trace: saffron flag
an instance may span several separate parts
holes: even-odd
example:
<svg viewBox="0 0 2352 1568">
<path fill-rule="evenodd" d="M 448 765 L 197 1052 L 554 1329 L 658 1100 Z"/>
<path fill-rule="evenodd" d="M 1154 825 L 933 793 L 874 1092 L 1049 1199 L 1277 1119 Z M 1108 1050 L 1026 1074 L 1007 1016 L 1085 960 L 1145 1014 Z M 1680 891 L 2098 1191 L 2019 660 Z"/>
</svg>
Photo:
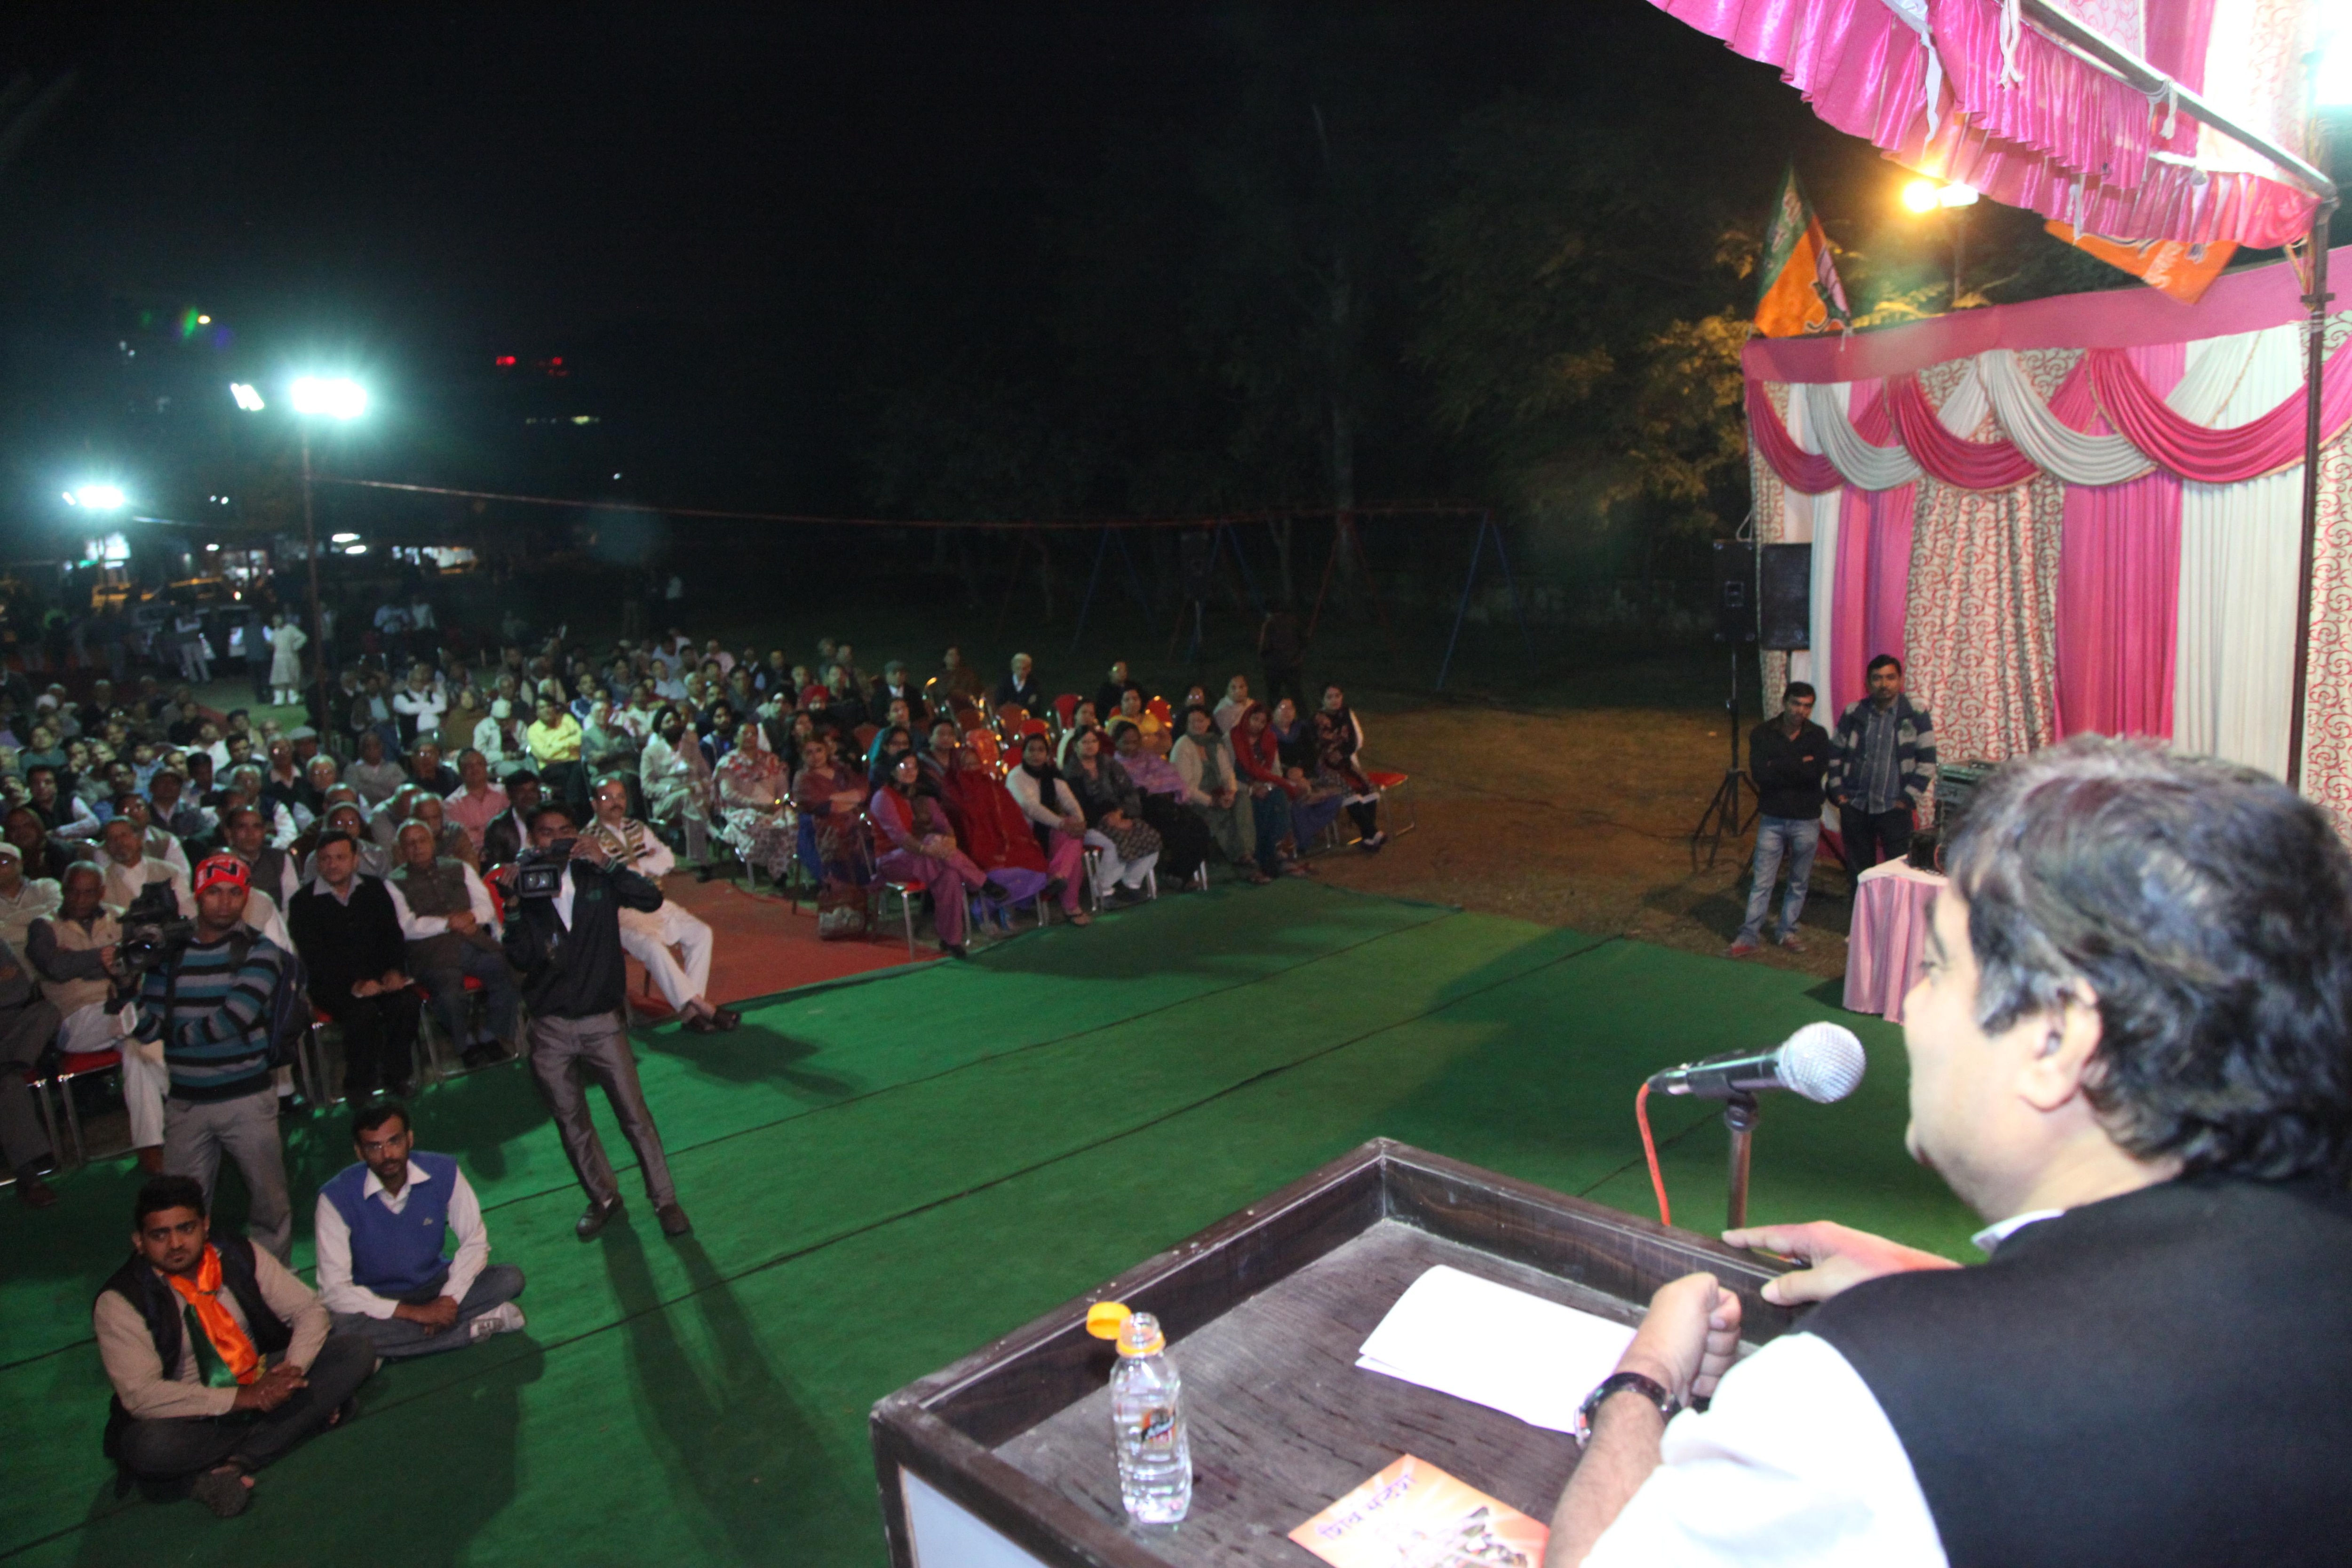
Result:
<svg viewBox="0 0 2352 1568">
<path fill-rule="evenodd" d="M 1766 231 L 1759 270 L 1759 301 L 1754 325 L 1766 336 L 1780 337 L 1816 333 L 1850 325 L 1851 312 L 1836 273 L 1827 237 L 1803 195 L 1792 164 L 1787 170 Z"/>
<path fill-rule="evenodd" d="M 2055 237 L 2187 303 L 2195 303 L 2238 248 L 2233 242 L 2192 243 L 2174 240 L 2118 241 L 2086 233 L 2078 235 L 2071 226 L 2053 220 L 2045 223 L 2045 229 Z"/>
</svg>

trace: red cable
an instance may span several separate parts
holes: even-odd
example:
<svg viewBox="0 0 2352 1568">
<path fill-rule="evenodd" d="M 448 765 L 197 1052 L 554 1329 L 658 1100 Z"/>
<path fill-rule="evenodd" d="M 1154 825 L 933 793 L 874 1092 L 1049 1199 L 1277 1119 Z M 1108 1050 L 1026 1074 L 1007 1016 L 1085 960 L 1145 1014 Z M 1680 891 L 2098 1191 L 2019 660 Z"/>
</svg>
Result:
<svg viewBox="0 0 2352 1568">
<path fill-rule="evenodd" d="M 1637 1121 L 1658 1208 L 1660 1222 L 1671 1226 L 1671 1214 L 1666 1192 L 1646 1111 L 1646 1102 L 1650 1086 L 1645 1082 L 1637 1093 L 1635 1108 Z"/>
</svg>

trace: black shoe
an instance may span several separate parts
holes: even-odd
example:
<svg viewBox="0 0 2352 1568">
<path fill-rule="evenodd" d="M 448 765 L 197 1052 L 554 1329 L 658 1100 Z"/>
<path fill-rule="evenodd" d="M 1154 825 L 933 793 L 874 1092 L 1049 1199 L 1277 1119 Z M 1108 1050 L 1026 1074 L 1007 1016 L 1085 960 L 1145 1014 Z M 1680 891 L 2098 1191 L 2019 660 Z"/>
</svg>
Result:
<svg viewBox="0 0 2352 1568">
<path fill-rule="evenodd" d="M 1006 900 L 1010 896 L 1009 890 L 992 878 L 984 880 L 979 891 L 986 898 L 1000 902 Z"/>
<path fill-rule="evenodd" d="M 1040 891 L 1039 898 L 1041 905 L 1057 902 L 1067 886 L 1066 879 L 1055 878 L 1051 879 Z"/>
<path fill-rule="evenodd" d="M 623 1200 L 617 1197 L 606 1203 L 592 1203 L 575 1225 L 575 1236 L 583 1242 L 594 1238 L 624 1207 Z"/>
<path fill-rule="evenodd" d="M 943 943 L 940 950 L 951 958 L 961 961 L 969 961 L 970 955 L 968 946 L 947 944 Z"/>
<path fill-rule="evenodd" d="M 656 1215 L 664 1234 L 673 1238 L 682 1237 L 690 1234 L 692 1229 L 691 1223 L 680 1205 L 674 1201 L 657 1207 Z"/>
<path fill-rule="evenodd" d="M 684 1031 L 699 1035 L 706 1035 L 722 1032 L 725 1026 L 712 1015 L 697 1014 L 687 1016 L 680 1026 Z"/>
<path fill-rule="evenodd" d="M 716 1007 L 711 1016 L 714 1021 L 724 1030 L 731 1031 L 740 1026 L 741 1020 L 740 1012 L 727 1007 Z"/>
</svg>

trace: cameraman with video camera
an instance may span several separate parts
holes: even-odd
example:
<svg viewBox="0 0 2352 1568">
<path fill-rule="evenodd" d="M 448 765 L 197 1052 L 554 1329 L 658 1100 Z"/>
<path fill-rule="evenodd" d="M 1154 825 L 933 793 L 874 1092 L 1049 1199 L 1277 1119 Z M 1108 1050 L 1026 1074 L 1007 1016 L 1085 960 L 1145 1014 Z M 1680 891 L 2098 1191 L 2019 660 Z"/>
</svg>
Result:
<svg viewBox="0 0 2352 1568">
<path fill-rule="evenodd" d="M 502 945 L 508 960 L 520 973 L 530 1018 L 527 1031 L 532 1074 L 591 1204 L 574 1229 L 583 1241 L 594 1237 L 623 1206 L 617 1181 L 591 1121 L 583 1078 L 600 1085 L 641 1165 L 648 1197 L 666 1235 L 683 1237 L 692 1227 L 676 1195 L 660 1138 L 644 1097 L 623 1018 L 626 978 L 618 916 L 624 907 L 649 911 L 659 908 L 664 897 L 655 883 L 618 865 L 598 841 L 579 837 L 571 809 L 550 803 L 531 813 L 530 851 L 495 874 L 509 896 Z"/>
<path fill-rule="evenodd" d="M 250 871 L 236 856 L 222 852 L 201 860 L 192 879 L 197 913 L 192 922 L 144 923 L 128 910 L 116 961 L 138 975 L 133 1040 L 160 1046 L 170 1085 L 164 1121 L 163 1170 L 196 1178 L 209 1203 L 223 1152 L 236 1161 L 249 1193 L 247 1234 L 283 1263 L 289 1258 L 292 1224 L 273 1079 L 278 994 L 286 979 L 289 954 L 243 924 Z"/>
</svg>

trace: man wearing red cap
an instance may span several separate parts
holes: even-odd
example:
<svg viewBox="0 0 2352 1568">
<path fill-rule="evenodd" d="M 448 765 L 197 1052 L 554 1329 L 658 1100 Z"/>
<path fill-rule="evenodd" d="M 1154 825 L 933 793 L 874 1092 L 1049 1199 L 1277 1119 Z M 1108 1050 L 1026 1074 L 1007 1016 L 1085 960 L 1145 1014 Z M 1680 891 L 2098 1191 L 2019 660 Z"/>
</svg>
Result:
<svg viewBox="0 0 2352 1568">
<path fill-rule="evenodd" d="M 224 852 L 200 861 L 194 875 L 194 931 L 185 949 L 143 973 L 137 1001 L 132 1039 L 161 1049 L 170 1086 L 164 1124 L 163 1169 L 194 1177 L 209 1199 L 224 1152 L 236 1162 L 249 1192 L 248 1233 L 282 1262 L 290 1253 L 291 1213 L 278 1131 L 272 1069 L 273 1000 L 282 982 L 287 955 L 279 946 L 243 925 L 249 872 L 242 860 Z"/>
</svg>

